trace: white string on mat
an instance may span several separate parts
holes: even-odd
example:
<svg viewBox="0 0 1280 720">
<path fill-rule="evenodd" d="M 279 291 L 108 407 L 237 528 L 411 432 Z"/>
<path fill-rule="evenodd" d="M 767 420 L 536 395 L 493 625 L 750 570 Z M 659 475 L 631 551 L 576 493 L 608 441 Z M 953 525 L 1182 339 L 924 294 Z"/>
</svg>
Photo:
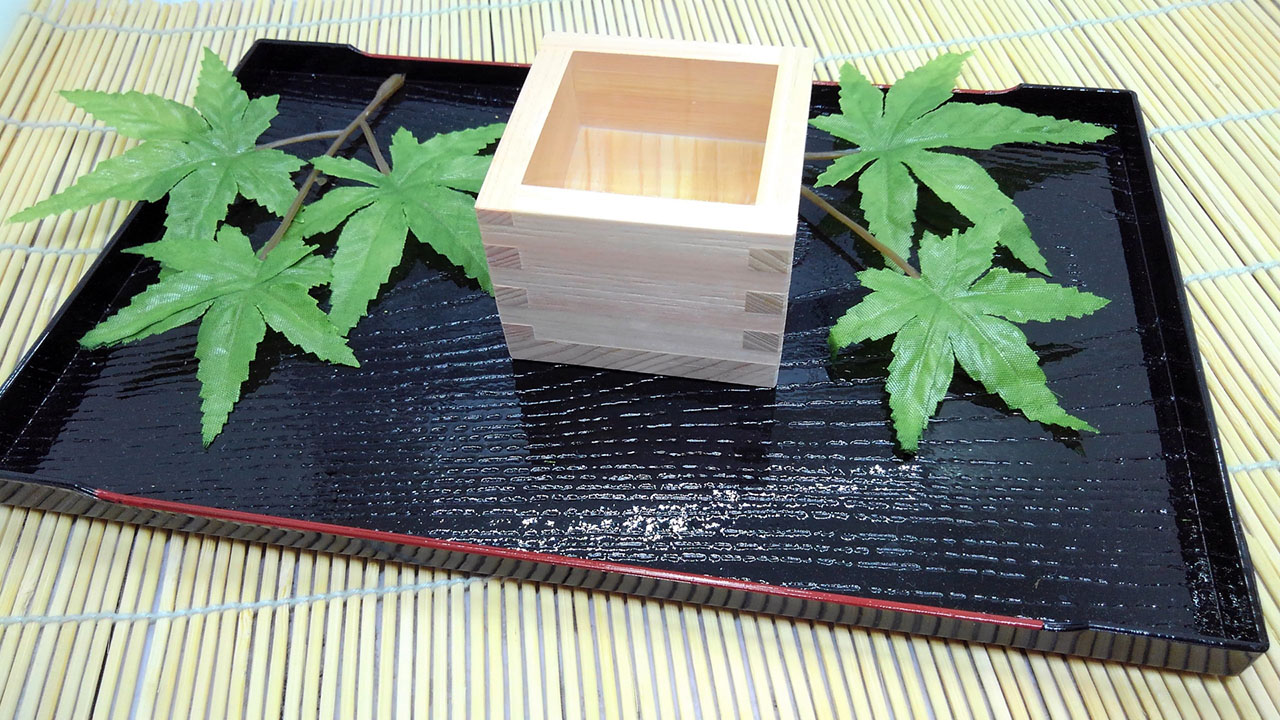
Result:
<svg viewBox="0 0 1280 720">
<path fill-rule="evenodd" d="M 1061 24 L 1023 30 L 893 46 L 865 51 L 835 54 L 821 57 L 817 62 L 824 63 L 838 60 L 870 58 L 897 52 L 936 49 L 961 44 L 979 44 L 988 42 L 1031 37 L 1087 27 L 1127 21 L 1168 14 L 1185 9 L 1240 2 L 1242 0 L 1191 0 L 1187 2 L 1175 3 L 1159 7 L 1102 17 L 1081 19 Z"/>
<path fill-rule="evenodd" d="M 1264 470 L 1271 470 L 1280 469 L 1280 459 L 1271 459 L 1252 463 L 1228 466 L 1228 472 L 1233 474 L 1237 473 Z"/>
<path fill-rule="evenodd" d="M 1274 115 L 1280 114 L 1280 107 L 1275 107 L 1244 113 L 1233 113 L 1213 118 L 1176 125 L 1164 126 L 1150 130 L 1148 134 L 1154 136 L 1172 132 L 1178 132 L 1211 127 L 1227 123 L 1252 120 Z"/>
<path fill-rule="evenodd" d="M 565 0 L 513 0 L 505 3 L 479 3 L 416 11 L 406 11 L 339 18 L 327 18 L 298 22 L 267 22 L 232 25 L 210 25 L 164 28 L 145 28 L 107 23 L 66 24 L 37 11 L 24 11 L 20 13 L 62 31 L 103 30 L 157 36 L 187 33 L 253 30 L 285 30 L 396 19 L 422 18 L 467 11 L 488 11 L 518 8 L 541 4 L 560 3 Z M 1061 24 L 1021 30 L 886 47 L 865 51 L 827 55 L 816 60 L 817 64 L 846 59 L 859 59 L 906 51 L 936 49 L 958 44 L 973 44 L 1030 37 L 1086 27 L 1140 19 L 1168 14 L 1186 9 L 1239 2 L 1243 0 L 1189 0 L 1159 7 L 1108 16 L 1081 19 Z"/>
<path fill-rule="evenodd" d="M 102 621 L 127 622 L 168 620 L 228 612 L 254 611 L 287 607 L 360 597 L 379 597 L 400 593 L 433 590 L 460 585 L 480 584 L 489 579 L 484 577 L 464 577 L 418 583 L 374 588 L 354 588 L 320 594 L 246 602 L 237 602 L 191 608 L 145 612 L 104 612 L 57 615 L 30 615 L 0 616 L 0 626 L 31 624 L 59 624 Z"/>
<path fill-rule="evenodd" d="M 339 18 L 327 18 L 297 22 L 269 22 L 227 25 L 209 25 L 151 29 L 107 23 L 66 24 L 37 11 L 25 11 L 21 13 L 59 30 L 67 31 L 90 30 L 107 30 L 155 36 L 200 32 L 216 32 L 254 30 L 286 30 L 397 19 L 423 18 L 467 11 L 489 11 L 563 2 L 563 0 L 513 0 L 505 3 L 479 3 L 416 11 L 406 11 Z M 819 63 L 845 59 L 859 59 L 904 51 L 934 49 L 957 44 L 970 44 L 1030 37 L 1086 27 L 1164 15 L 1185 9 L 1239 2 L 1243 0 L 1191 0 L 1159 7 L 1108 16 L 1082 19 L 1056 25 L 1030 29 L 894 46 L 865 51 L 830 55 L 818 59 Z"/>
<path fill-rule="evenodd" d="M 1184 277 L 1183 282 L 1188 284 L 1244 274 L 1249 274 L 1276 268 L 1280 268 L 1280 260 L 1270 260 L 1242 266 L 1234 267 L 1213 271 L 1192 274 Z"/>
<path fill-rule="evenodd" d="M 16 118 L 0 113 L 0 123 L 13 126 L 19 129 L 70 129 L 78 131 L 109 132 L 114 131 L 113 127 L 102 125 L 85 124 L 66 121 L 29 121 Z"/>
<path fill-rule="evenodd" d="M 92 255 L 100 253 L 101 248 L 55 248 L 37 247 L 12 243 L 0 243 L 0 252 L 6 251 L 23 252 L 31 254 L 36 254 L 61 256 Z"/>
<path fill-rule="evenodd" d="M 60 22 L 43 13 L 32 11 L 24 11 L 19 14 L 33 18 L 55 29 L 65 31 L 104 30 L 151 36 L 164 36 L 188 33 L 233 32 L 249 30 L 283 30 L 302 29 L 345 24 L 354 24 L 394 19 L 410 19 L 431 17 L 459 12 L 504 10 L 544 4 L 559 4 L 565 0 L 512 0 L 499 3 L 475 3 L 418 11 L 406 11 L 382 13 L 342 18 L 326 18 L 296 22 L 262 22 L 256 23 L 156 28 L 145 28 L 107 23 L 93 23 L 69 24 Z"/>
</svg>

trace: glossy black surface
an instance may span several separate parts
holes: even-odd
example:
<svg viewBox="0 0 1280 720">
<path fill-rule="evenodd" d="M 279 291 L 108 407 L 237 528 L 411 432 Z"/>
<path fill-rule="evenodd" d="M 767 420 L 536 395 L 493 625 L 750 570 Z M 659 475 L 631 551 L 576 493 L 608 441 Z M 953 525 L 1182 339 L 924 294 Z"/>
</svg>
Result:
<svg viewBox="0 0 1280 720">
<path fill-rule="evenodd" d="M 1196 639 L 1263 640 L 1256 605 L 1218 454 L 1133 97 L 1125 92 L 1022 87 L 1004 95 L 964 97 L 1110 125 L 1117 135 L 1097 145 L 1074 148 L 1011 147 L 975 154 L 1022 208 L 1058 280 L 1112 298 L 1110 306 L 1088 319 L 1024 327 L 1063 406 L 1103 430 L 1095 436 L 1049 429 L 1014 414 L 960 376 L 913 458 L 897 452 L 887 420 L 885 343 L 829 361 L 825 329 L 861 295 L 852 272 L 873 259 L 813 207 L 802 207 L 783 366 L 776 391 L 509 360 L 491 298 L 415 244 L 351 340 L 362 368 L 321 365 L 270 335 L 225 432 L 208 451 L 201 448 L 192 327 L 118 349 L 87 352 L 74 340 L 143 286 L 155 269 L 118 250 L 155 239 L 163 212 L 142 207 L 49 335 L 0 396 L 0 468 L 167 500 L 969 610 Z M 239 72 L 250 94 L 282 94 L 273 138 L 342 126 L 389 72 L 408 70 L 408 87 L 376 120 L 382 139 L 403 124 L 421 137 L 505 118 L 524 73 L 522 69 L 368 59 L 338 48 L 299 48 L 277 43 L 260 45 Z M 924 191 L 920 210 L 926 224 L 946 229 L 958 220 Z M 260 241 L 272 228 L 250 205 L 236 219 Z M 834 110 L 835 88 L 814 90 L 814 113 Z M 317 145 L 294 147 L 302 155 L 322 152 Z M 829 195 L 856 216 L 846 196 Z M 828 147 L 815 131 L 810 148 Z"/>
</svg>

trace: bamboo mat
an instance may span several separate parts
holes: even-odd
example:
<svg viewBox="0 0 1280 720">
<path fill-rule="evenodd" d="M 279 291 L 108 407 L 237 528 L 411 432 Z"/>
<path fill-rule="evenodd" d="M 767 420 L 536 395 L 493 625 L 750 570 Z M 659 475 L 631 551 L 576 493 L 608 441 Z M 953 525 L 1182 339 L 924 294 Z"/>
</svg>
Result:
<svg viewBox="0 0 1280 720">
<path fill-rule="evenodd" d="M 0 507 L 0 718 L 27 717 L 214 717 L 761 717 L 1280 717 L 1280 645 L 1238 678 L 1217 679 L 961 643 L 908 637 L 509 581 L 474 580 L 438 572 Z M 1140 92 L 1239 507 L 1259 576 L 1265 620 L 1276 633 L 1280 588 L 1280 387 L 1280 197 L 1280 7 L 1266 0 L 1200 0 L 1170 4 L 1092 0 L 821 1 L 541 0 L 463 4 L 458 0 L 225 1 L 177 4 L 104 2 L 40 2 L 20 18 L 0 62 L 0 217 L 33 203 L 130 143 L 96 126 L 53 93 L 62 88 L 136 89 L 187 100 L 203 45 L 234 63 L 258 36 L 348 43 L 380 53 L 528 62 L 542 33 L 551 29 L 813 46 L 822 58 L 815 75 L 828 80 L 841 60 L 852 59 L 875 81 L 890 81 L 943 49 L 975 48 L 962 85 L 1001 89 L 1020 81 L 1131 88 Z M 109 203 L 43 223 L 0 226 L 0 378 L 11 371 L 129 209 Z"/>
</svg>

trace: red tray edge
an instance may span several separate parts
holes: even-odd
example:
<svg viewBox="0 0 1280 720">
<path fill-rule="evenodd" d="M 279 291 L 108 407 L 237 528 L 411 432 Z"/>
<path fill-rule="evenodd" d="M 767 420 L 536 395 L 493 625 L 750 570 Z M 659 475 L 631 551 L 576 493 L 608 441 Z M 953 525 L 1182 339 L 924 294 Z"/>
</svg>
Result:
<svg viewBox="0 0 1280 720">
<path fill-rule="evenodd" d="M 1023 629 L 1044 630 L 1045 622 L 1038 619 L 993 614 L 795 588 L 612 562 L 599 561 L 560 555 L 430 538 L 419 536 L 302 520 L 127 495 L 105 490 L 93 490 L 94 496 L 102 500 L 138 508 L 306 532 L 312 532 L 518 561 L 541 563 L 589 571 L 705 586 L 722 589 L 893 612 L 902 612 L 946 619 L 984 623 Z"/>
</svg>

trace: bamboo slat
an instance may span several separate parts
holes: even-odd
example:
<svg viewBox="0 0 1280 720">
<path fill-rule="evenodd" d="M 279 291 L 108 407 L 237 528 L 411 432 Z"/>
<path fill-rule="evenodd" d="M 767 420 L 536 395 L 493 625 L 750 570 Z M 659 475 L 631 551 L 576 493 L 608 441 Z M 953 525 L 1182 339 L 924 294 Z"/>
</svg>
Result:
<svg viewBox="0 0 1280 720">
<path fill-rule="evenodd" d="M 750 615 L 513 581 L 470 581 L 450 573 L 0 507 L 0 657 L 0 717 L 226 717 L 299 719 L 345 717 L 712 718 L 811 718 L 1280 717 L 1280 649 L 1267 654 L 1239 678 L 1203 678 L 1113 664 Z M 841 61 L 853 62 L 874 81 L 888 82 L 942 50 L 974 49 L 962 83 L 997 90 L 1023 81 L 1132 88 L 1139 91 L 1242 520 L 1257 568 L 1264 618 L 1273 629 L 1280 620 L 1280 369 L 1280 210 L 1275 183 L 1280 167 L 1280 8 L 1265 0 L 1083 0 L 1071 3 L 989 0 L 858 2 L 851 0 L 470 0 L 216 0 L 206 3 L 38 0 L 19 19 L 0 58 L 0 213 L 6 216 L 52 192 L 133 143 L 99 127 L 55 93 L 62 88 L 137 89 L 187 101 L 205 45 L 233 64 L 258 37 L 347 42 L 376 53 L 529 62 L 543 33 L 553 30 L 812 46 L 821 55 L 814 78 L 832 79 Z M 130 208 L 114 202 L 43 222 L 0 226 L 0 377 L 9 374 Z M 14 623 L 13 617 L 124 613 L 114 618 Z M 264 608 L 200 611 L 215 605 L 263 602 Z"/>
</svg>

